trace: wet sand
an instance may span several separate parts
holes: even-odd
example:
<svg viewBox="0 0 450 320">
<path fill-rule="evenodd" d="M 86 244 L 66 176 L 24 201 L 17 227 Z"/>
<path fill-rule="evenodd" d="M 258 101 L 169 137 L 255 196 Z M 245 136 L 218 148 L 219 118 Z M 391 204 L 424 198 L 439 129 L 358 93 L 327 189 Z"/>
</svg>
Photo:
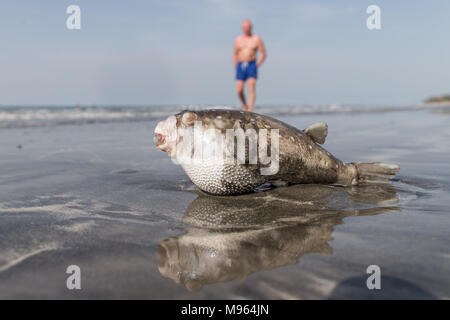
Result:
<svg viewBox="0 0 450 320">
<path fill-rule="evenodd" d="M 282 120 L 302 129 L 317 121 L 326 121 L 330 128 L 325 148 L 343 161 L 383 161 L 401 164 L 401 171 L 392 184 L 354 187 L 299 185 L 235 197 L 211 197 L 199 192 L 179 167 L 152 145 L 153 131 L 157 120 L 0 129 L 0 298 L 58 298 L 67 299 L 108 298 L 181 299 L 341 299 L 360 298 L 450 299 L 450 293 L 450 142 L 450 116 L 443 112 L 422 110 L 342 113 L 278 116 Z M 68 290 L 66 269 L 70 264 L 81 267 L 81 290 Z M 368 290 L 366 269 L 370 264 L 381 267 L 381 290 Z"/>
</svg>

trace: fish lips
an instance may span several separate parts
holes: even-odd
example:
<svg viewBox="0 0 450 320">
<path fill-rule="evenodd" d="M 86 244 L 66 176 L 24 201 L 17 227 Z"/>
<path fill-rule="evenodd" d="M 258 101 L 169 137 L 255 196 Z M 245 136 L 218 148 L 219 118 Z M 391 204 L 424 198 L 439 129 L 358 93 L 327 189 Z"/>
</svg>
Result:
<svg viewBox="0 0 450 320">
<path fill-rule="evenodd" d="M 172 116 L 158 123 L 155 129 L 154 142 L 159 149 L 163 151 L 168 152 L 170 148 L 169 147 L 169 141 L 174 140 L 170 138 L 176 130 L 176 126 L 177 122 L 176 117 Z"/>
<path fill-rule="evenodd" d="M 166 148 L 167 147 L 166 140 L 166 136 L 162 134 L 158 133 L 155 133 L 153 140 L 153 141 L 157 147 L 159 149 L 163 151 L 167 151 Z"/>
</svg>

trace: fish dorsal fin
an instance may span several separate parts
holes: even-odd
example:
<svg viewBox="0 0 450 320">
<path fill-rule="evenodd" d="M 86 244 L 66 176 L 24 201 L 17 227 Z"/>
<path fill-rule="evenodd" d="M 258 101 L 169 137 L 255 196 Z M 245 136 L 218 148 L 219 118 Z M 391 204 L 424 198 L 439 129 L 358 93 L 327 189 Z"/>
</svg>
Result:
<svg viewBox="0 0 450 320">
<path fill-rule="evenodd" d="M 324 143 L 328 133 L 328 126 L 326 123 L 322 122 L 318 122 L 311 125 L 303 131 L 312 139 L 312 140 L 319 144 L 323 144 Z"/>
</svg>

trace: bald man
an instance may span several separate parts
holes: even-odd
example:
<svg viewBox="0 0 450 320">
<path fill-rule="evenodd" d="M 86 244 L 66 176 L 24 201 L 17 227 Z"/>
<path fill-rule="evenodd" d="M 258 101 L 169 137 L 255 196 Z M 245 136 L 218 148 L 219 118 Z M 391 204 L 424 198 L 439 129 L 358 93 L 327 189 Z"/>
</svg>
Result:
<svg viewBox="0 0 450 320">
<path fill-rule="evenodd" d="M 252 34 L 252 24 L 248 19 L 242 22 L 242 28 L 243 34 L 239 36 L 235 39 L 233 55 L 233 59 L 236 70 L 237 92 L 243 106 L 243 110 L 252 111 L 255 100 L 255 85 L 257 77 L 257 70 L 266 58 L 266 51 L 262 40 L 258 35 Z M 248 105 L 244 93 L 244 86 L 246 81 L 248 81 L 248 86 L 249 96 Z M 258 60 L 256 62 L 258 51 L 261 53 Z"/>
</svg>

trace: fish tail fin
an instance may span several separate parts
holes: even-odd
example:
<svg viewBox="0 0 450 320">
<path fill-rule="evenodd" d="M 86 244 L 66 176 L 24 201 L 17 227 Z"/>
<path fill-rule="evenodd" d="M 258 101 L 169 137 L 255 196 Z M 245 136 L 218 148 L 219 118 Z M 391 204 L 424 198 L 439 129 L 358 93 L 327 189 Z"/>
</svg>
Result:
<svg viewBox="0 0 450 320">
<path fill-rule="evenodd" d="M 380 183 L 387 182 L 391 179 L 395 177 L 401 166 L 395 164 L 391 164 L 380 162 L 361 162 L 355 164 L 357 168 L 358 176 L 358 183 L 373 182 Z"/>
</svg>

